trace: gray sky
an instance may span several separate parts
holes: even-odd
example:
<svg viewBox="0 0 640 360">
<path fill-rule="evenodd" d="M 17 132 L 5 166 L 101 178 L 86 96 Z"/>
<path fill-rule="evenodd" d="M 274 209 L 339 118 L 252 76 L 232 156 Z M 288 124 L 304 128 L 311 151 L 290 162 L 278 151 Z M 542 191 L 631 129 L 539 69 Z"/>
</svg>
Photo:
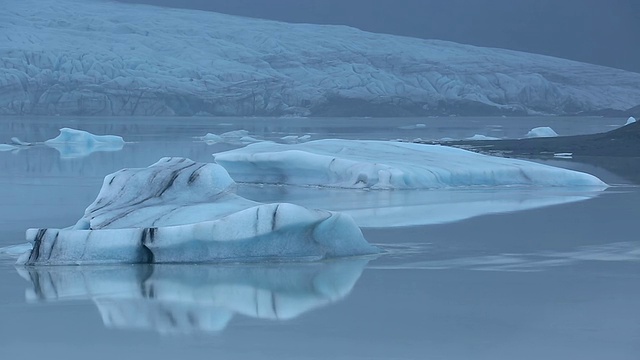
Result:
<svg viewBox="0 0 640 360">
<path fill-rule="evenodd" d="M 122 2 L 150 4 L 215 11 L 230 14 L 293 22 L 350 25 L 367 31 L 454 41 L 481 46 L 498 47 L 544 54 L 640 72 L 640 0 L 117 0 Z"/>
</svg>

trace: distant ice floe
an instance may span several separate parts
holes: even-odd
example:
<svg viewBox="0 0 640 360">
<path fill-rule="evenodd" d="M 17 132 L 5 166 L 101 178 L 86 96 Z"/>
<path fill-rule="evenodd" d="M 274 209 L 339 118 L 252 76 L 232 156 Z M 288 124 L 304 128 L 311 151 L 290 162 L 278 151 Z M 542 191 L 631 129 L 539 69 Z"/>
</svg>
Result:
<svg viewBox="0 0 640 360">
<path fill-rule="evenodd" d="M 334 140 L 319 140 L 300 144 L 288 145 L 272 143 L 258 143 L 239 149 L 214 154 L 215 161 L 225 167 L 236 181 L 246 183 L 282 184 L 344 188 L 385 189 L 421 189 L 478 186 L 506 186 L 522 185 L 545 186 L 607 186 L 602 181 L 591 175 L 521 160 L 488 156 L 452 147 L 382 141 Z"/>
<path fill-rule="evenodd" d="M 420 123 L 417 124 L 397 127 L 400 129 L 405 130 L 413 130 L 417 129 L 426 128 L 426 124 Z"/>
<path fill-rule="evenodd" d="M 480 134 L 476 134 L 471 137 L 470 137 L 465 140 L 489 141 L 490 140 L 500 140 L 500 138 L 482 135 Z"/>
<path fill-rule="evenodd" d="M 562 153 L 554 153 L 554 156 L 555 158 L 570 159 L 573 157 L 573 153 L 569 152 L 566 152 Z"/>
<path fill-rule="evenodd" d="M 62 128 L 59 135 L 55 138 L 45 141 L 44 144 L 55 149 L 60 153 L 61 158 L 77 158 L 86 156 L 94 152 L 103 151 L 111 152 L 112 151 L 121 151 L 125 143 L 122 137 L 113 135 L 95 135 L 85 131 L 67 128 Z"/>
<path fill-rule="evenodd" d="M 18 150 L 19 148 L 19 147 L 14 145 L 8 144 L 0 144 L 0 152 L 11 151 Z"/>
<path fill-rule="evenodd" d="M 107 267 L 37 267 L 19 268 L 18 273 L 33 285 L 26 292 L 27 301 L 35 303 L 65 301 L 93 300 L 98 309 L 105 326 L 109 328 L 146 330 L 167 334 L 214 333 L 223 331 L 236 314 L 255 318 L 282 321 L 290 320 L 315 309 L 344 299 L 352 290 L 368 261 L 364 259 L 342 259 L 328 262 L 242 266 L 232 265 L 150 265 Z"/>
<path fill-rule="evenodd" d="M 226 143 L 240 145 L 244 145 L 252 143 L 264 141 L 251 136 L 247 130 L 235 130 L 233 131 L 226 132 L 219 135 L 211 133 L 208 133 L 200 139 L 210 145 L 218 143 Z"/>
<path fill-rule="evenodd" d="M 629 125 L 636 122 L 637 120 L 633 117 L 629 117 L 626 122 L 625 125 Z"/>
<path fill-rule="evenodd" d="M 355 222 L 348 215 L 320 210 L 310 210 L 297 205 L 284 203 L 262 204 L 251 201 L 234 194 L 235 183 L 220 165 L 209 163 L 197 163 L 185 158 L 165 158 L 146 168 L 122 170 L 107 176 L 95 201 L 86 209 L 85 214 L 74 226 L 64 229 L 28 229 L 27 240 L 33 243 L 33 250 L 22 255 L 18 260 L 18 264 L 37 265 L 122 263 L 152 263 L 254 261 L 318 260 L 326 258 L 377 253 L 377 249 L 367 243 Z"/>
<path fill-rule="evenodd" d="M 527 138 L 552 137 L 557 137 L 558 135 L 552 128 L 548 127 L 536 127 L 529 131 L 526 135 Z"/>
</svg>

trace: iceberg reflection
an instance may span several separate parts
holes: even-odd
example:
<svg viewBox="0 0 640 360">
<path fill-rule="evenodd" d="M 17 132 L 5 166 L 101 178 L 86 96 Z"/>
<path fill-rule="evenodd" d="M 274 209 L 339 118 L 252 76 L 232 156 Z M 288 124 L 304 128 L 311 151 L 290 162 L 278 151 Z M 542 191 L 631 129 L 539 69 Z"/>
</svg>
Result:
<svg viewBox="0 0 640 360">
<path fill-rule="evenodd" d="M 227 265 L 152 265 L 97 267 L 41 267 L 17 268 L 20 275 L 32 283 L 33 288 L 26 290 L 27 302 L 48 302 L 78 300 L 92 300 L 98 308 L 105 326 L 110 328 L 151 330 L 163 333 L 181 333 L 218 332 L 224 330 L 236 313 L 253 318 L 273 320 L 286 320 L 295 318 L 306 312 L 343 299 L 350 293 L 367 263 L 368 259 L 348 259 L 309 264 Z"/>
</svg>

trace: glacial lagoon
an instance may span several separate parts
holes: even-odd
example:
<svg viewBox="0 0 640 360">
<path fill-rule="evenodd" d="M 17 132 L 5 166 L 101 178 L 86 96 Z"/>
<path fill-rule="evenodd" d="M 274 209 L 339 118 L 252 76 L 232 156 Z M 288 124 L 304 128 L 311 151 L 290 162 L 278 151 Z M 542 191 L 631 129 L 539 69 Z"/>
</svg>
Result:
<svg viewBox="0 0 640 360">
<path fill-rule="evenodd" d="M 237 194 L 262 203 L 280 201 L 350 213 L 362 227 L 365 239 L 384 250 L 385 254 L 307 263 L 16 267 L 14 258 L 4 255 L 0 260 L 0 346 L 1 358 L 33 359 L 47 357 L 106 359 L 140 357 L 192 357 L 307 359 L 415 359 L 419 358 L 474 359 L 635 359 L 640 350 L 640 242 L 637 238 L 637 223 L 640 212 L 640 188 L 619 174 L 566 161 L 548 160 L 554 164 L 588 170 L 612 186 L 598 192 L 569 189 L 469 189 L 378 192 L 279 186 L 241 185 Z M 199 118 L 0 118 L 0 143 L 8 143 L 12 136 L 36 145 L 0 152 L 0 247 L 24 243 L 24 231 L 31 227 L 64 227 L 74 223 L 96 196 L 105 175 L 126 167 L 145 167 L 165 156 L 180 156 L 203 162 L 213 161 L 211 154 L 243 146 L 233 142 L 206 143 L 201 136 L 245 129 L 253 139 L 283 141 L 284 137 L 309 135 L 312 140 L 328 138 L 390 140 L 466 138 L 476 135 L 511 138 L 524 137 L 533 127 L 550 126 L 561 136 L 608 131 L 624 124 L 624 119 L 582 118 L 428 118 L 413 119 Z M 122 136 L 127 142 L 121 150 L 87 152 L 38 144 L 58 135 L 58 129 L 65 127 Z"/>
</svg>

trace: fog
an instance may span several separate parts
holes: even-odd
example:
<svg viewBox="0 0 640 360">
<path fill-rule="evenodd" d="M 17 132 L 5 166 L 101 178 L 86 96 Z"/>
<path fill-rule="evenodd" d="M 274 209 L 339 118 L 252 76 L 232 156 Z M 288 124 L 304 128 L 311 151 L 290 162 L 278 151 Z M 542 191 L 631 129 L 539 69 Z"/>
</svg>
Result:
<svg viewBox="0 0 640 360">
<path fill-rule="evenodd" d="M 640 1 L 634 0 L 374 0 L 203 0 L 117 0 L 124 2 L 206 10 L 244 16 L 294 22 L 349 25 L 368 31 L 417 37 L 447 40 L 474 45 L 505 48 L 549 55 L 640 72 L 640 15 Z"/>
</svg>

